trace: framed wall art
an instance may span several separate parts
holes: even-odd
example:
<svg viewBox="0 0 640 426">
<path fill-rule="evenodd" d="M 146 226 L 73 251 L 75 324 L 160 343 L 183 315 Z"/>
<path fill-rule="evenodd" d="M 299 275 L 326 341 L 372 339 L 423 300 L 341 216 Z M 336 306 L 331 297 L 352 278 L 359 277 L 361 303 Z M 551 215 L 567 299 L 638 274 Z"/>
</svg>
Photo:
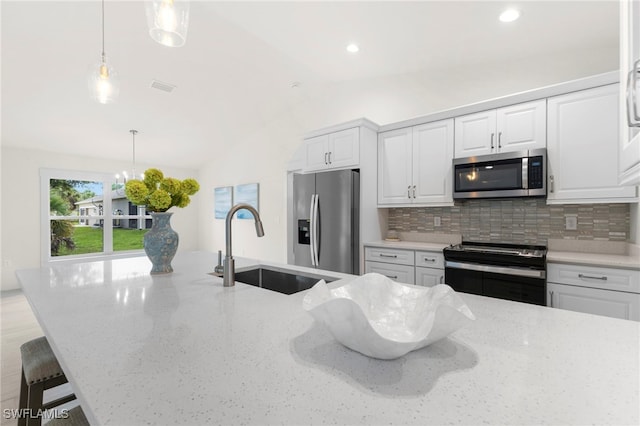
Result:
<svg viewBox="0 0 640 426">
<path fill-rule="evenodd" d="M 252 183 L 250 184 L 235 185 L 234 195 L 235 203 L 244 203 L 248 204 L 252 206 L 259 212 L 259 183 Z M 244 209 L 236 212 L 236 217 L 239 219 L 253 219 L 253 214 Z"/>
<path fill-rule="evenodd" d="M 231 208 L 233 204 L 233 187 L 228 186 L 226 187 L 219 187 L 215 188 L 214 193 L 215 215 L 215 219 L 225 219 L 227 214 Z"/>
</svg>

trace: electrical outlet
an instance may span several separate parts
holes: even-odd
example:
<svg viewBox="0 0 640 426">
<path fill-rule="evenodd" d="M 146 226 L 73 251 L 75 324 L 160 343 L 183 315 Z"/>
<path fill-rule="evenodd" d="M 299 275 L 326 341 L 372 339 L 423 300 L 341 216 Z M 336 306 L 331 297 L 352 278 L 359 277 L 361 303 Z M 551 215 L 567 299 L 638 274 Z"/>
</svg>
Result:
<svg viewBox="0 0 640 426">
<path fill-rule="evenodd" d="M 565 216 L 565 229 L 568 230 L 577 230 L 577 216 Z"/>
<path fill-rule="evenodd" d="M 435 216 L 434 219 L 434 226 L 438 227 L 441 226 L 441 217 L 437 216 Z"/>
</svg>

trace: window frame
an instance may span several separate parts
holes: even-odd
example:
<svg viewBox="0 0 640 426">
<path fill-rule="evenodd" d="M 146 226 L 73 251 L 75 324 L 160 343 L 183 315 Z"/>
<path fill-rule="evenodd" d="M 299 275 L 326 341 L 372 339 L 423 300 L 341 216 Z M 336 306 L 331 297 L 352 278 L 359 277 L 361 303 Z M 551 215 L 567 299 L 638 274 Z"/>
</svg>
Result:
<svg viewBox="0 0 640 426">
<path fill-rule="evenodd" d="M 106 260 L 127 257 L 141 256 L 145 254 L 143 249 L 115 251 L 113 249 L 113 219 L 119 219 L 123 220 L 134 219 L 142 220 L 144 224 L 146 219 L 150 219 L 151 215 L 146 215 L 145 209 L 138 208 L 139 215 L 115 215 L 112 206 L 112 200 L 113 192 L 111 188 L 115 181 L 114 175 L 107 173 L 58 169 L 48 169 L 44 168 L 40 170 L 41 222 L 41 265 L 46 266 L 60 262 L 96 260 Z M 54 216 L 50 215 L 50 179 L 87 181 L 92 182 L 103 183 L 103 214 L 98 216 L 92 215 Z M 51 256 L 51 220 L 62 220 L 66 219 L 75 220 L 90 219 L 103 220 L 103 248 L 101 252 L 59 256 Z"/>
</svg>

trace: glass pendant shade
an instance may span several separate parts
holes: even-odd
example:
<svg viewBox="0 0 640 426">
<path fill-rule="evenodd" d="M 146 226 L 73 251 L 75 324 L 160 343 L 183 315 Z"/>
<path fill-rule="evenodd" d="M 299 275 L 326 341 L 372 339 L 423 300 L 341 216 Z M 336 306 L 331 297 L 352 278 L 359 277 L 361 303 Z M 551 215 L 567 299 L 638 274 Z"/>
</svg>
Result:
<svg viewBox="0 0 640 426">
<path fill-rule="evenodd" d="M 94 99 L 101 104 L 107 104 L 115 101 L 119 93 L 119 82 L 118 73 L 103 60 L 92 67 L 92 71 L 89 78 L 89 88 Z"/>
<path fill-rule="evenodd" d="M 189 1 L 183 0 L 153 0 L 145 3 L 149 33 L 153 40 L 163 45 L 171 47 L 179 47 L 185 45 L 189 21 Z"/>
</svg>

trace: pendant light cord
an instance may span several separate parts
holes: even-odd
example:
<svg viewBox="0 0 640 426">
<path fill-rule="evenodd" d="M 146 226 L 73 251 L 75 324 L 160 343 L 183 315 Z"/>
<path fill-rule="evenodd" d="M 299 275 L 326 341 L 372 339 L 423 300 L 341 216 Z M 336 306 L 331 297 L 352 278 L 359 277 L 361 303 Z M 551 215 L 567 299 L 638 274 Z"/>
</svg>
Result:
<svg viewBox="0 0 640 426">
<path fill-rule="evenodd" d="M 104 4 L 104 0 L 102 0 L 102 61 L 104 64 L 105 60 L 105 29 Z"/>
</svg>

